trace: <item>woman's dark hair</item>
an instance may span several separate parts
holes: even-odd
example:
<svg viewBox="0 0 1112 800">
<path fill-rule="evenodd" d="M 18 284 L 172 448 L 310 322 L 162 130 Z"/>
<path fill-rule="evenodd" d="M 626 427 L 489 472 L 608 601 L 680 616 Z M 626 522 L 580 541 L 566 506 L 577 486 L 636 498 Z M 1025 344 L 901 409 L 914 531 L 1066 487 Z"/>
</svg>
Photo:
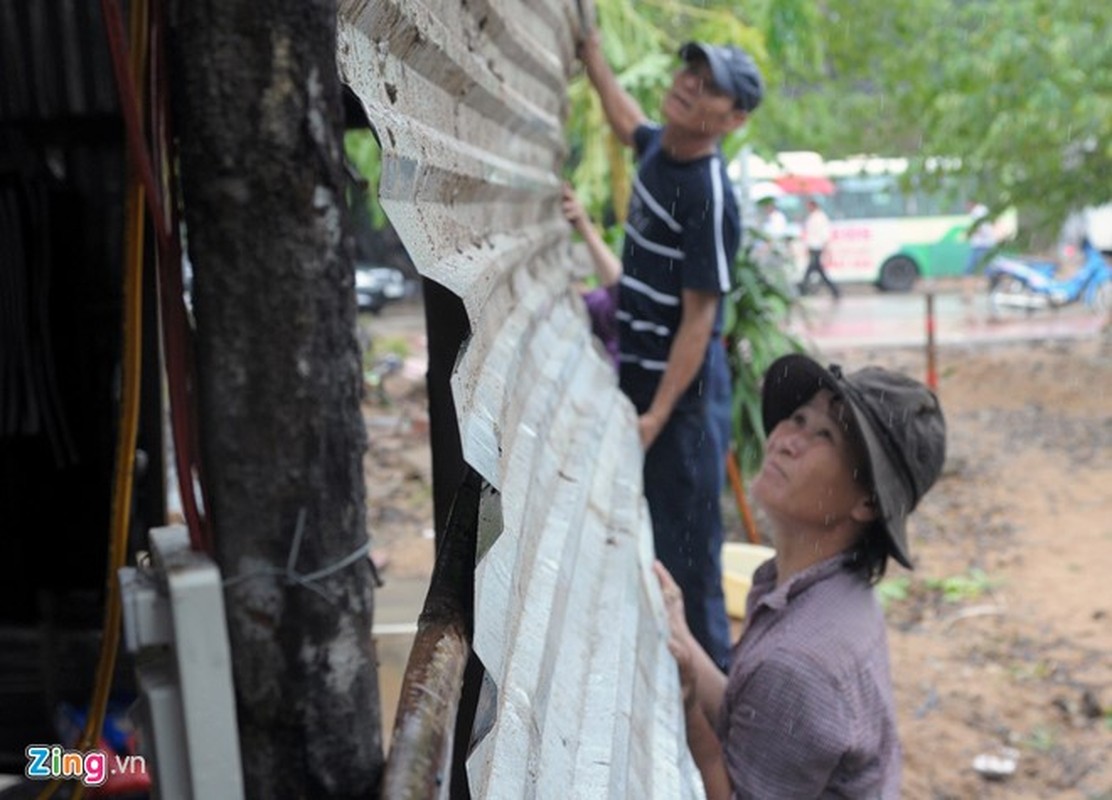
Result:
<svg viewBox="0 0 1112 800">
<path fill-rule="evenodd" d="M 846 551 L 843 564 L 848 570 L 863 573 L 871 586 L 879 582 L 885 573 L 888 561 L 889 547 L 887 535 L 880 521 L 875 521 L 870 524 L 856 544 Z"/>
</svg>

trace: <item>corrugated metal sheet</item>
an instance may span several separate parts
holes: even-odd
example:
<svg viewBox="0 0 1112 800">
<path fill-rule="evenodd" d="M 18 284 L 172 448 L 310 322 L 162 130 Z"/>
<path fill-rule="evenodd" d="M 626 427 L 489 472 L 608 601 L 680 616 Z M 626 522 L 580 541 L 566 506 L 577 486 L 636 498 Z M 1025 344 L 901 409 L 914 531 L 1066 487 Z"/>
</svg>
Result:
<svg viewBox="0 0 1112 800">
<path fill-rule="evenodd" d="M 0 0 L 0 121 L 44 121 L 115 113 L 118 107 L 106 36 L 99 3 L 81 0 Z"/>
<path fill-rule="evenodd" d="M 496 725 L 474 750 L 468 766 L 474 796 L 486 798 L 701 797 L 702 787 L 686 747 L 675 663 L 665 648 L 666 628 L 652 564 L 651 528 L 640 485 L 642 457 L 632 408 L 619 392 L 613 370 L 592 341 L 583 307 L 571 286 L 569 229 L 559 209 L 559 172 L 565 156 L 562 128 L 579 14 L 574 0 L 457 2 L 390 0 L 342 1 L 338 60 L 345 80 L 360 97 L 383 145 L 382 201 L 421 273 L 453 290 L 464 302 L 473 330 L 452 379 L 465 457 L 502 495 L 503 532 L 477 565 L 475 649 L 498 687 Z"/>
</svg>

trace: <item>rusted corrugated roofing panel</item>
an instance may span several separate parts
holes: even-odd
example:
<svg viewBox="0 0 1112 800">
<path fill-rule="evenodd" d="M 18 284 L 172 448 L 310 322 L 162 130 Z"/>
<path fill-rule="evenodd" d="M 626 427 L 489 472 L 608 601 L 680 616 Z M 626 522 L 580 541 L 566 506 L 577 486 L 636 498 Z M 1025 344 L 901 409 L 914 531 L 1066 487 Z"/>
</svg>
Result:
<svg viewBox="0 0 1112 800">
<path fill-rule="evenodd" d="M 462 297 L 473 331 L 452 377 L 465 458 L 501 492 L 503 531 L 477 565 L 475 649 L 497 686 L 495 726 L 476 747 L 468 764 L 474 797 L 680 798 L 702 796 L 701 784 L 686 747 L 675 663 L 666 649 L 666 627 L 652 564 L 651 530 L 641 485 L 642 456 L 632 407 L 618 391 L 614 371 L 592 339 L 582 304 L 571 287 L 570 231 L 559 210 L 560 169 L 566 156 L 562 130 L 579 13 L 574 0 L 468 3 L 349 0 L 341 3 L 339 60 L 344 77 L 363 102 L 384 148 L 382 201 L 420 271 Z"/>
</svg>

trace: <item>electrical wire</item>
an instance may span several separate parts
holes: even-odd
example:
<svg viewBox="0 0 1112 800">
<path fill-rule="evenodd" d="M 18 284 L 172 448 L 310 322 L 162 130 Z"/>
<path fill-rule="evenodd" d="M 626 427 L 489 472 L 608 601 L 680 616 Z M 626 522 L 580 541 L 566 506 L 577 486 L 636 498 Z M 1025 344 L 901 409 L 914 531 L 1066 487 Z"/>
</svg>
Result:
<svg viewBox="0 0 1112 800">
<path fill-rule="evenodd" d="M 122 611 L 117 571 L 125 564 L 132 503 L 135 453 L 138 432 L 142 339 L 142 279 L 144 244 L 144 189 L 133 168 L 129 169 L 125 207 L 123 304 L 122 315 L 122 371 L 120 407 L 105 588 L 106 595 L 101 646 L 93 692 L 84 728 L 76 746 L 79 751 L 87 751 L 99 742 L 116 662 L 121 629 Z M 130 24 L 133 46 L 131 53 L 131 75 L 141 75 L 146 51 L 147 3 L 140 0 L 131 4 Z M 62 782 L 55 778 L 38 796 L 38 800 L 49 800 Z M 85 785 L 78 783 L 71 796 L 72 800 L 80 800 L 85 794 Z"/>
<path fill-rule="evenodd" d="M 134 464 L 138 427 L 142 339 L 142 279 L 146 209 L 155 236 L 162 340 L 170 402 L 171 429 L 180 491 L 192 548 L 212 555 L 213 543 L 205 487 L 201 466 L 194 369 L 192 330 L 185 308 L 182 278 L 180 230 L 172 165 L 168 80 L 165 56 L 165 0 L 136 0 L 130 4 L 128 48 L 118 0 L 100 0 L 127 141 L 128 167 L 125 219 L 122 361 L 122 386 L 109 545 L 103 637 L 89 713 L 77 747 L 86 751 L 99 741 L 117 656 L 122 614 L 117 571 L 125 564 L 133 491 Z M 154 154 L 149 153 L 141 124 L 144 68 L 149 63 L 146 88 L 150 93 L 150 125 Z M 55 779 L 38 796 L 38 800 L 49 800 L 62 783 Z M 78 784 L 71 798 L 83 798 L 85 786 Z"/>
<path fill-rule="evenodd" d="M 172 139 L 169 110 L 164 38 L 164 0 L 154 1 L 151 16 L 151 60 L 152 126 L 157 148 L 157 162 L 151 159 L 142 130 L 137 93 L 126 67 L 123 28 L 117 1 L 101 0 L 127 138 L 129 158 L 146 190 L 145 198 L 158 244 L 158 280 L 166 374 L 170 400 L 170 419 L 179 489 L 192 548 L 212 555 L 213 543 L 200 451 L 191 327 L 185 310 L 181 268 L 181 244 L 173 187 L 170 150 Z"/>
<path fill-rule="evenodd" d="M 192 328 L 185 308 L 179 212 L 173 176 L 173 138 L 165 44 L 164 1 L 153 4 L 151 46 L 152 138 L 159 190 L 166 200 L 161 205 L 165 216 L 159 221 L 169 233 L 160 244 L 158 266 L 163 342 L 169 398 L 171 426 L 179 489 L 192 547 L 210 555 L 214 554 L 212 526 L 201 454 Z"/>
</svg>

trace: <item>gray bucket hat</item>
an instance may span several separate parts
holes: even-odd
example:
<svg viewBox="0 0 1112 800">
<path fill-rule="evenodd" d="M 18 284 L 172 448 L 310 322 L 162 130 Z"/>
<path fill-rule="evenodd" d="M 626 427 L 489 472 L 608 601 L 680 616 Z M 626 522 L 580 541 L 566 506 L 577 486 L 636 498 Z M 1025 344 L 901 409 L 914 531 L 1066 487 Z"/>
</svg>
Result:
<svg viewBox="0 0 1112 800">
<path fill-rule="evenodd" d="M 756 109 L 763 98 L 763 81 L 759 70 L 752 58 L 739 47 L 732 45 L 713 45 L 701 42 L 690 42 L 682 46 L 678 55 L 687 63 L 700 54 L 707 61 L 717 87 L 735 98 L 735 107 L 748 113 Z"/>
<path fill-rule="evenodd" d="M 836 364 L 826 370 L 807 355 L 791 354 L 777 359 L 766 372 L 762 392 L 762 417 L 766 434 L 823 387 L 840 396 L 848 407 L 865 444 L 880 512 L 879 521 L 887 536 L 892 556 L 908 569 L 913 568 L 906 530 L 906 518 L 938 477 L 945 461 L 945 421 L 938 399 L 925 385 L 907 376 L 878 367 L 867 367 L 845 376 Z"/>
</svg>

